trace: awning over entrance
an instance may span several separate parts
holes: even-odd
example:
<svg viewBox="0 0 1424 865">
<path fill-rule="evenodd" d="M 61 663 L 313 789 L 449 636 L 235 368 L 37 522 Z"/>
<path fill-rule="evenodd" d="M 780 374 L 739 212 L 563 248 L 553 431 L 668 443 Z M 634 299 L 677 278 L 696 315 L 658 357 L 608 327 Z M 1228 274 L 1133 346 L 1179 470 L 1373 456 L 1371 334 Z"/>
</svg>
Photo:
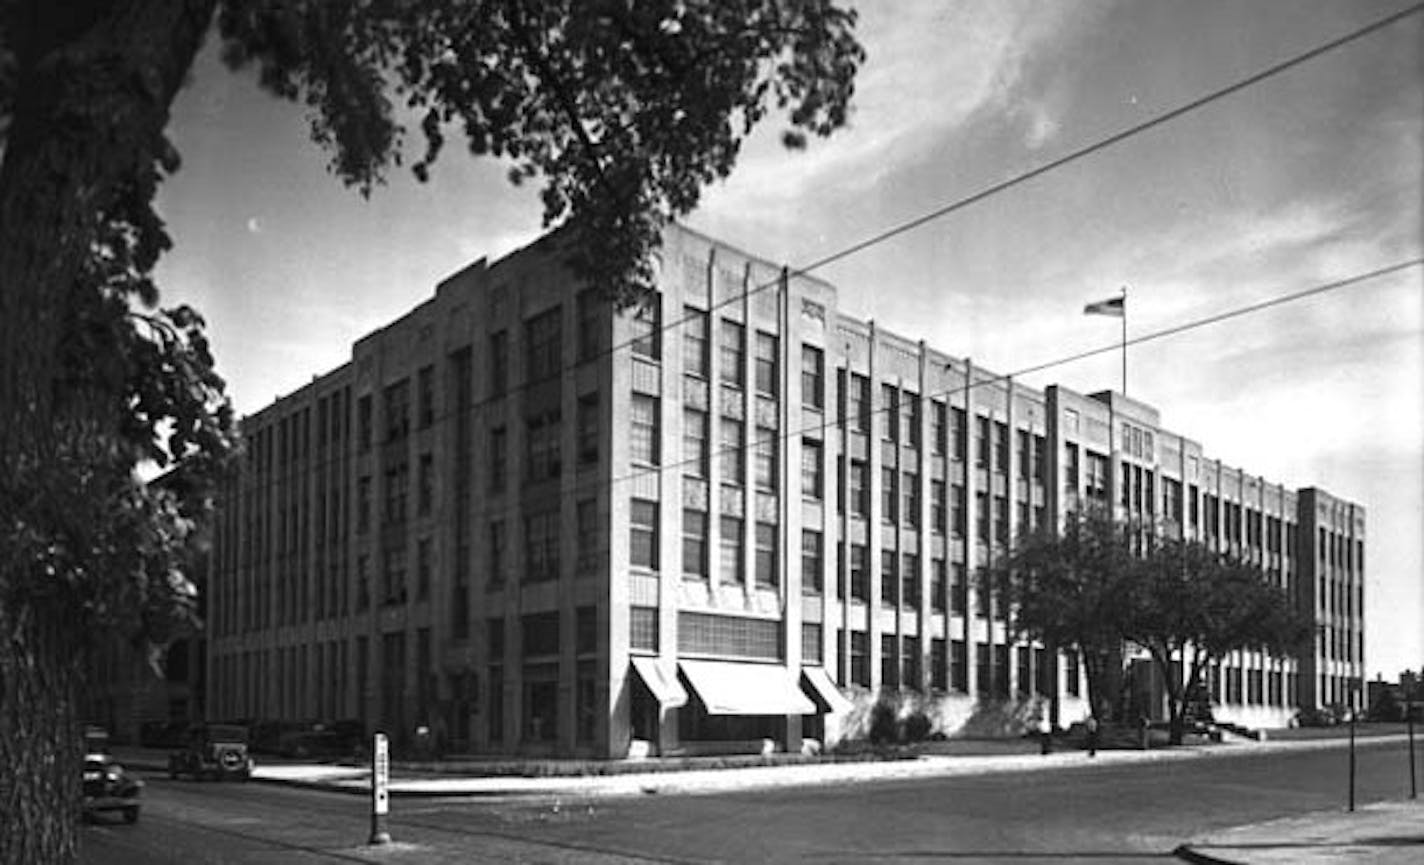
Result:
<svg viewBox="0 0 1424 865">
<path fill-rule="evenodd" d="M 854 705 L 844 696 L 823 667 L 812 666 L 803 668 L 802 673 L 819 700 L 825 704 L 828 712 L 838 714 L 848 712 Z"/>
<path fill-rule="evenodd" d="M 663 708 L 676 708 L 686 705 L 689 696 L 670 667 L 666 669 L 656 658 L 635 656 L 630 659 L 634 668 L 649 690 Z"/>
<path fill-rule="evenodd" d="M 784 666 L 745 663 L 683 660 L 679 662 L 681 670 L 704 704 L 709 715 L 804 715 L 817 713 L 814 704 L 801 692 L 794 674 Z"/>
</svg>

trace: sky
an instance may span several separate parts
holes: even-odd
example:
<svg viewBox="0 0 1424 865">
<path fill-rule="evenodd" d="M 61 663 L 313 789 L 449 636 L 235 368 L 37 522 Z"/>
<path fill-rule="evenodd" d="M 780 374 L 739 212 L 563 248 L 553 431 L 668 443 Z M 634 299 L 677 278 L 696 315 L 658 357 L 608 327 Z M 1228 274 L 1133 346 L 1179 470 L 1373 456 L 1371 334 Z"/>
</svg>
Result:
<svg viewBox="0 0 1424 865">
<path fill-rule="evenodd" d="M 1424 14 L 1416 14 L 1299 66 L 816 271 L 838 287 L 842 310 L 1000 373 L 1011 373 L 1115 342 L 1120 321 L 1082 315 L 1082 306 L 1127 289 L 1129 338 L 1424 257 Z M 754 254 L 798 268 L 1120 132 L 1409 6 L 1408 0 L 962 0 L 955 2 L 863 0 L 857 32 L 867 51 L 848 128 L 800 153 L 781 149 L 779 118 L 770 118 L 747 142 L 733 176 L 706 190 L 688 225 Z M 302 109 L 259 92 L 253 75 L 228 72 L 210 43 L 175 105 L 170 131 L 184 164 L 158 195 L 176 245 L 158 267 L 165 303 L 190 302 L 206 316 L 217 361 L 239 413 L 249 413 L 349 360 L 352 342 L 430 297 L 437 281 L 481 257 L 498 258 L 543 233 L 536 187 L 510 187 L 503 164 L 448 148 L 425 185 L 398 169 L 367 201 L 326 173 L 327 155 L 310 142 Z M 1164 427 L 1203 443 L 1208 455 L 1291 487 L 1317 486 L 1367 507 L 1366 666 L 1370 678 L 1424 665 L 1424 268 L 1405 270 L 1130 348 L 1127 392 L 1160 410 Z M 1111 353 L 1021 377 L 1034 388 L 1058 383 L 1083 393 L 1121 386 L 1120 356 Z"/>
</svg>

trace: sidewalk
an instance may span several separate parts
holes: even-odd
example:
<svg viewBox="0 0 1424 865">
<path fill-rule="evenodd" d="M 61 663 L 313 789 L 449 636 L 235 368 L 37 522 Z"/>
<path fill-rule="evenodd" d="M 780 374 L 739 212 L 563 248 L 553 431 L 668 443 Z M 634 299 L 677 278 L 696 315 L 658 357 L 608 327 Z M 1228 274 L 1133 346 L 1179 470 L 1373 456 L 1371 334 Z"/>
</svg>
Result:
<svg viewBox="0 0 1424 865">
<path fill-rule="evenodd" d="M 871 781 L 1045 771 L 1071 771 L 1103 766 L 1201 759 L 1229 759 L 1234 756 L 1346 747 L 1340 738 L 1226 743 L 1169 749 L 1100 751 L 1093 759 L 1080 750 L 1060 750 L 1046 756 L 1035 753 L 980 755 L 922 756 L 914 759 L 637 772 L 609 775 L 526 777 L 413 773 L 398 764 L 393 768 L 389 791 L 394 797 L 510 797 L 533 796 L 596 797 L 662 794 L 697 794 Z M 1407 801 L 1364 806 L 1353 813 L 1334 811 L 1240 827 L 1193 839 L 1173 852 L 1182 860 L 1198 863 L 1306 863 L 1349 862 L 1414 863 L 1424 861 L 1424 801 Z M 368 796 L 371 771 L 365 766 L 258 761 L 252 780 Z M 117 747 L 114 755 L 127 766 L 147 771 L 165 771 L 167 751 Z M 1404 737 L 1379 736 L 1370 742 L 1399 740 Z"/>
<path fill-rule="evenodd" d="M 1351 813 L 1342 809 L 1239 827 L 1192 840 L 1173 851 L 1178 858 L 1199 865 L 1278 865 L 1369 862 L 1375 865 L 1416 865 L 1424 860 L 1424 800 L 1404 800 L 1366 805 Z"/>
</svg>

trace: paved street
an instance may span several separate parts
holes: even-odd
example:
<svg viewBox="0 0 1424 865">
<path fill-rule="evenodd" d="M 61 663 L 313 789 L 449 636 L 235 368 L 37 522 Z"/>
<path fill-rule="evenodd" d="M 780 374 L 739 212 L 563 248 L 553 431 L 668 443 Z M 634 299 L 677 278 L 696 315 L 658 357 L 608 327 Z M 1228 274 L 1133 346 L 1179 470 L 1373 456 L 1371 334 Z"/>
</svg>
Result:
<svg viewBox="0 0 1424 865">
<path fill-rule="evenodd" d="M 844 787 L 687 796 L 664 795 L 603 799 L 397 799 L 390 826 L 398 845 L 385 849 L 364 847 L 368 825 L 362 797 L 266 785 L 223 785 L 150 778 L 144 815 L 138 826 L 104 825 L 84 828 L 82 863 L 145 863 L 528 862 L 938 862 L 1052 861 L 1057 862 L 1165 862 L 1179 843 L 1204 832 L 1296 814 L 1345 807 L 1346 750 L 1222 756 L 1112 767 L 1083 760 L 1082 767 L 1031 774 L 1004 774 L 848 785 Z M 1400 798 L 1408 792 L 1403 744 L 1364 744 L 1359 751 L 1358 802 Z"/>
</svg>

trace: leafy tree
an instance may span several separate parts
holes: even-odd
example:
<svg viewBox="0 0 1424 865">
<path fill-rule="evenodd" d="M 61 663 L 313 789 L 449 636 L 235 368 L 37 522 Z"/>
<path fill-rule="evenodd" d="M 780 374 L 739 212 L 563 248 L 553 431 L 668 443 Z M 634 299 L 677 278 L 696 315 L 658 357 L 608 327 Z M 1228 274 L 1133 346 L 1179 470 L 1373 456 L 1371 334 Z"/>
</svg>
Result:
<svg viewBox="0 0 1424 865">
<path fill-rule="evenodd" d="M 862 50 L 853 36 L 855 14 L 827 0 L 739 0 L 723 3 L 605 0 L 352 0 L 0 0 L 0 533 L 0 837 L 0 862 L 72 860 L 78 761 L 73 725 L 83 636 L 106 626 L 140 630 L 159 641 L 191 616 L 191 589 L 180 569 L 236 438 L 196 312 L 158 309 L 151 271 L 170 241 L 151 203 L 157 186 L 180 162 L 165 134 L 171 104 L 214 24 L 231 67 L 254 67 L 268 92 L 307 106 L 313 140 L 331 154 L 330 171 L 367 195 L 406 154 L 402 116 L 417 116 L 425 148 L 411 168 L 423 180 L 451 134 L 462 136 L 470 153 L 504 158 L 512 182 L 541 181 L 546 223 L 567 225 L 577 240 L 570 266 L 621 304 L 636 302 L 650 286 L 660 227 L 695 207 L 701 187 L 731 172 L 742 138 L 772 111 L 787 112 L 789 148 L 844 125 Z M 176 467 L 181 481 L 162 491 L 135 481 L 133 467 L 145 458 Z"/>
<path fill-rule="evenodd" d="M 1123 620 L 1123 635 L 1147 650 L 1165 685 L 1171 744 L 1181 744 L 1184 731 L 1184 718 L 1190 696 L 1203 688 L 1205 671 L 1234 651 L 1259 650 L 1279 656 L 1294 654 L 1312 634 L 1312 622 L 1297 610 L 1285 590 L 1270 583 L 1258 567 L 1217 553 L 1198 541 L 1152 537 L 1142 555 L 1135 560 L 1127 587 L 1129 611 Z"/>
<path fill-rule="evenodd" d="M 1120 667 L 1124 617 L 1128 613 L 1126 584 L 1134 568 L 1123 531 L 1107 514 L 1071 512 L 1061 532 L 1049 526 L 1022 536 L 1003 563 L 1003 590 L 1012 610 L 1010 626 L 1016 634 L 1061 649 L 1078 652 L 1086 674 L 1091 711 L 1097 717 L 1105 705 L 1110 705 L 1111 680 Z"/>
</svg>

